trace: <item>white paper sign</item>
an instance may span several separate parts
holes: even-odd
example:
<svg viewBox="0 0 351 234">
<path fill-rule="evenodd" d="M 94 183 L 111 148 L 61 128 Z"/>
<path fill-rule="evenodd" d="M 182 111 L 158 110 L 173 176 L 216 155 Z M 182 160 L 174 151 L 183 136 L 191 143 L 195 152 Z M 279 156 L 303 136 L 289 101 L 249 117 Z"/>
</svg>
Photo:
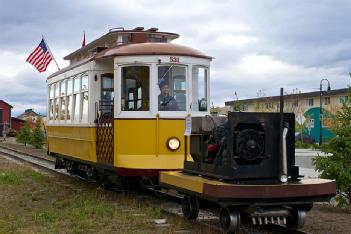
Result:
<svg viewBox="0 0 351 234">
<path fill-rule="evenodd" d="M 186 136 L 190 136 L 191 134 L 192 125 L 192 121 L 191 117 L 186 117 L 185 122 L 186 127 L 185 125 L 185 131 L 184 135 Z"/>
</svg>

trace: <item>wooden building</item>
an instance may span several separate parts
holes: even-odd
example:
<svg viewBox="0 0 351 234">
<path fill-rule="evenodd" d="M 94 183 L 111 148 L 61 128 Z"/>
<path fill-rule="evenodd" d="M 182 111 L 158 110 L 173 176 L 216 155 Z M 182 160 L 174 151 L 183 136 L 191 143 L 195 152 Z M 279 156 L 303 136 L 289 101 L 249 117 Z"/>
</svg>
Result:
<svg viewBox="0 0 351 234">
<path fill-rule="evenodd" d="M 7 129 L 11 128 L 11 110 L 13 107 L 9 104 L 6 102 L 2 100 L 0 100 L 0 137 L 3 137 L 6 133 Z"/>
</svg>

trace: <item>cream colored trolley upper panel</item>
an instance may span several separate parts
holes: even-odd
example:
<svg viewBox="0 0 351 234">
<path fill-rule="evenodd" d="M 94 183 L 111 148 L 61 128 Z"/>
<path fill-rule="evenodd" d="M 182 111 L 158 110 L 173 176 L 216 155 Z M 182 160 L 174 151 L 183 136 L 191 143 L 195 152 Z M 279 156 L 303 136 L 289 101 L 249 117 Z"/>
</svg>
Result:
<svg viewBox="0 0 351 234">
<path fill-rule="evenodd" d="M 114 62 L 114 63 L 118 65 L 131 64 L 145 63 L 150 64 L 155 64 L 159 65 L 164 64 L 171 64 L 192 65 L 201 65 L 207 67 L 211 66 L 210 65 L 210 59 L 199 58 L 193 57 L 181 56 L 163 55 L 161 56 L 154 55 L 150 56 L 133 56 L 115 57 Z"/>
<path fill-rule="evenodd" d="M 115 74 L 116 82 L 114 87 L 116 91 L 115 104 L 115 117 L 124 118 L 155 118 L 157 114 L 162 118 L 185 118 L 190 113 L 196 115 L 204 115 L 209 114 L 209 107 L 207 112 L 198 113 L 192 112 L 190 106 L 192 93 L 191 92 L 191 88 L 192 66 L 200 66 L 208 69 L 209 74 L 209 70 L 210 60 L 208 59 L 180 56 L 174 56 L 170 55 L 168 56 L 137 56 L 115 57 L 114 61 L 115 65 Z M 122 89 L 121 76 L 122 68 L 126 66 L 148 66 L 150 70 L 149 76 L 150 82 L 149 93 L 150 91 L 150 108 L 146 111 L 123 111 L 121 106 L 122 96 L 121 87 Z M 186 110 L 182 111 L 158 111 L 158 96 L 160 92 L 158 85 L 158 72 L 157 70 L 159 66 L 165 66 L 169 65 L 180 66 L 186 68 L 185 79 L 186 77 L 186 90 L 187 94 L 186 103 Z M 207 93 L 208 94 L 207 99 L 209 98 L 209 89 Z"/>
<path fill-rule="evenodd" d="M 106 73 L 113 73 L 113 61 L 112 59 L 109 61 L 106 60 L 102 61 L 92 61 L 81 65 L 49 79 L 48 80 L 48 87 L 54 84 L 58 84 L 62 80 L 72 78 L 72 79 L 82 74 L 86 74 L 88 79 L 88 89 L 86 90 L 88 99 L 85 107 L 85 104 L 79 104 L 80 106 L 76 108 L 74 102 L 72 104 L 74 95 L 78 94 L 83 98 L 82 93 L 85 91 L 78 91 L 79 93 L 73 90 L 73 92 L 71 95 L 72 100 L 68 100 L 68 93 L 65 101 L 71 104 L 70 108 L 67 108 L 64 119 L 52 119 L 48 118 L 48 125 L 53 126 L 95 126 L 94 121 L 96 113 L 96 109 L 95 104 L 100 98 L 99 88 L 100 82 L 100 78 L 101 74 Z M 48 111 L 47 116 L 50 117 L 50 103 L 51 101 L 48 93 L 47 101 Z M 86 110 L 84 113 L 86 117 L 82 120 L 83 109 Z M 72 114 L 68 120 L 68 112 Z M 78 115 L 73 118 L 74 113 L 79 113 Z M 59 110 L 61 113 L 61 104 L 59 104 Z"/>
<path fill-rule="evenodd" d="M 85 72 L 90 70 L 94 70 L 95 66 L 94 68 L 95 63 L 96 62 L 92 61 L 77 67 L 76 67 L 72 69 L 58 75 L 47 80 L 47 84 L 49 85 L 56 82 L 66 78 L 68 78 L 77 74 Z"/>
</svg>

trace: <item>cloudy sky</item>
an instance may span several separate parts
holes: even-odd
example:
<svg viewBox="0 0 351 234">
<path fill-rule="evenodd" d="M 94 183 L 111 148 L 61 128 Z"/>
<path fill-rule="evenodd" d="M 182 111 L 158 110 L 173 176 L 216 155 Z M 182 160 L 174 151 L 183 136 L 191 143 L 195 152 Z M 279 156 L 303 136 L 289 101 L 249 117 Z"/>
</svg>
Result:
<svg viewBox="0 0 351 234">
<path fill-rule="evenodd" d="M 68 0 L 53 1 L 41 0 L 2 0 L 0 10 L 0 98 L 14 105 L 14 116 L 29 108 L 41 113 L 46 113 L 46 77 L 57 70 L 53 61 L 46 72 L 41 74 L 24 60 L 38 44 L 43 33 L 46 37 L 49 45 L 61 68 L 68 65 L 62 58 L 81 46 L 83 30 L 86 30 L 87 42 L 94 40 L 107 32 L 109 28 L 122 26 L 129 30 L 137 26 L 157 27 L 162 31 L 177 32 L 182 36 L 174 42 L 197 48 L 214 57 L 211 73 L 211 94 L 214 105 L 224 105 L 224 101 L 233 100 L 235 91 L 240 98 L 255 98 L 260 89 L 266 95 L 277 95 L 281 86 L 290 94 L 296 88 L 303 92 L 316 90 L 322 78 L 328 78 L 331 83 L 332 89 L 343 88 L 350 84 L 350 79 L 348 74 L 351 70 L 351 2 L 346 0 L 314 1 L 297 0 L 293 1 L 269 0 L 256 1 L 244 0 L 199 1 L 179 0 L 172 1 L 162 0 L 83 0 L 76 1 Z"/>
</svg>

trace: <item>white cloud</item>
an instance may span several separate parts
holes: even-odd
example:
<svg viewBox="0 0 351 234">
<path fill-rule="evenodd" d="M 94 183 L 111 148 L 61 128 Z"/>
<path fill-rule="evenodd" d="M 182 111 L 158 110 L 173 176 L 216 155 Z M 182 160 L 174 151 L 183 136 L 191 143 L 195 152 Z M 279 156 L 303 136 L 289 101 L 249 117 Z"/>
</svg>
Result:
<svg viewBox="0 0 351 234">
<path fill-rule="evenodd" d="M 220 47 L 221 46 L 227 46 L 231 47 L 231 46 L 235 47 L 239 47 L 246 46 L 249 44 L 254 43 L 258 41 L 258 38 L 250 36 L 242 35 L 222 35 L 216 38 L 216 43 L 218 43 Z"/>
</svg>

